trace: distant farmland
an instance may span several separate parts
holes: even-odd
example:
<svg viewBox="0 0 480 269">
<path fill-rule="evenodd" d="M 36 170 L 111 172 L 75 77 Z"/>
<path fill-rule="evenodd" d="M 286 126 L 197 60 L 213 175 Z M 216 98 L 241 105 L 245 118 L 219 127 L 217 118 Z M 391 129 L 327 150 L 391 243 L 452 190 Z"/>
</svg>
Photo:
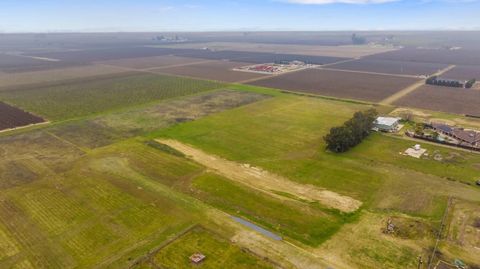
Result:
<svg viewBox="0 0 480 269">
<path fill-rule="evenodd" d="M 443 75 L 443 77 L 454 79 L 466 80 L 475 79 L 480 81 L 480 62 L 479 65 L 475 65 L 467 66 L 468 65 L 457 66 Z"/>
<path fill-rule="evenodd" d="M 0 71 L 5 73 L 22 72 L 30 71 L 41 70 L 56 68 L 61 68 L 73 65 L 71 63 L 50 61 L 43 60 L 13 55 L 1 54 L 0 52 Z"/>
<path fill-rule="evenodd" d="M 398 77 L 385 75 L 363 74 L 348 72 L 314 69 L 302 71 L 256 81 L 250 84 L 258 86 L 288 90 L 335 97 L 377 102 L 418 81 L 413 78 Z"/>
<path fill-rule="evenodd" d="M 440 63 L 445 64 L 468 65 L 473 65 L 480 64 L 480 53 L 478 53 L 478 50 L 469 50 L 461 49 L 457 50 L 439 49 L 418 49 L 409 48 L 368 56 L 364 59 L 388 60 L 399 61 L 421 62 L 426 63 Z"/>
<path fill-rule="evenodd" d="M 9 129 L 28 125 L 33 124 L 44 122 L 44 120 L 39 117 L 11 106 L 0 101 L 0 131 L 5 129 Z"/>
<path fill-rule="evenodd" d="M 256 63 L 261 63 L 279 61 L 291 61 L 296 60 L 303 61 L 315 64 L 323 64 L 336 62 L 346 58 L 341 57 L 317 56 L 290 54 L 285 54 L 261 52 L 232 51 L 228 50 L 216 51 L 200 49 L 163 48 L 146 47 L 123 47 L 125 48 L 103 49 L 91 50 L 69 51 L 29 54 L 32 56 L 58 59 L 65 62 L 74 63 L 90 63 L 96 61 L 101 61 L 136 58 L 172 55 L 181 57 L 206 59 L 215 60 L 231 60 Z"/>
<path fill-rule="evenodd" d="M 342 63 L 329 66 L 329 68 L 361 71 L 374 72 L 395 74 L 408 75 L 429 75 L 434 73 L 437 71 L 447 67 L 446 64 L 431 63 L 409 62 L 403 61 L 381 60 L 377 60 L 361 59 L 359 60 Z"/>
<path fill-rule="evenodd" d="M 98 63 L 122 67 L 138 69 L 143 69 L 161 67 L 186 64 L 190 64 L 203 61 L 202 59 L 194 58 L 181 57 L 169 55 L 164 56 L 144 57 L 137 58 L 121 59 L 114 60 L 102 61 Z"/>
<path fill-rule="evenodd" d="M 249 63 L 236 62 L 224 61 L 213 61 L 215 62 L 202 63 L 176 67 L 157 69 L 152 70 L 166 73 L 176 75 L 200 78 L 220 81 L 231 82 L 237 82 L 241 81 L 255 78 L 268 77 L 268 75 L 254 73 L 234 71 L 231 69 L 244 66 L 249 65 Z"/>
<path fill-rule="evenodd" d="M 166 55 L 171 54 L 172 50 L 168 49 L 164 49 L 141 47 L 117 47 L 117 48 L 81 50 L 73 51 L 44 52 L 42 53 L 28 53 L 32 56 L 49 58 L 58 59 L 62 61 L 80 63 L 88 63 L 93 61 L 110 60 L 131 58 L 142 57 L 148 57 Z"/>
<path fill-rule="evenodd" d="M 439 111 L 460 114 L 480 115 L 480 91 L 472 89 L 463 89 L 447 87 L 425 85 L 412 93 L 397 101 L 395 105 L 412 107 L 417 108 Z"/>
<path fill-rule="evenodd" d="M 0 99 L 18 106 L 24 109 L 45 117 L 51 120 L 60 120 L 92 114 L 128 106 L 138 105 L 140 104 L 168 98 L 196 93 L 221 87 L 222 84 L 214 82 L 160 75 L 147 74 L 145 75 L 132 75 L 123 77 L 99 79 L 85 82 L 78 82 L 74 84 L 51 86 L 40 88 L 34 88 L 30 87 L 23 89 L 7 90 L 0 92 Z"/>
<path fill-rule="evenodd" d="M 7 73 L 0 73 L 0 90 L 9 89 L 14 86 L 29 84 L 34 84 L 38 88 L 38 83 L 49 83 L 70 80 L 80 79 L 84 82 L 86 77 L 96 77 L 123 73 L 127 73 L 123 69 L 111 66 L 91 65 L 83 65 L 81 66 L 69 67 L 58 69 L 50 69 L 25 72 Z"/>
</svg>

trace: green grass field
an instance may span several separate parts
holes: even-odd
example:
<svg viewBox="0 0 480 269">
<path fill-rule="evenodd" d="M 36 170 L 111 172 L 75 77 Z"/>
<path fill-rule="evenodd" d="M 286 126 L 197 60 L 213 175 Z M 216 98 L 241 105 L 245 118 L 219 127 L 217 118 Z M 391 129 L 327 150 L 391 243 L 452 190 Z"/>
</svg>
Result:
<svg viewBox="0 0 480 269">
<path fill-rule="evenodd" d="M 223 177 L 213 174 L 205 174 L 193 179 L 192 186 L 195 190 L 193 195 L 204 201 L 233 215 L 241 216 L 259 224 L 276 233 L 282 234 L 290 238 L 308 245 L 317 246 L 326 240 L 337 231 L 340 226 L 349 220 L 349 216 L 344 215 L 330 210 L 323 209 L 318 206 L 282 201 L 265 195 L 234 183 Z"/>
<path fill-rule="evenodd" d="M 197 175 L 203 168 L 184 159 L 179 160 L 145 143 L 147 140 L 125 139 L 133 135 L 123 129 L 101 124 L 98 118 L 91 120 L 59 124 L 39 130 L 29 131 L 0 138 L 0 175 L 1 179 L 0 202 L 0 268 L 90 268 L 94 265 L 114 268 L 123 267 L 170 237 L 201 221 L 201 211 L 191 202 L 183 202 L 182 198 L 171 194 L 170 190 L 157 184 L 156 177 L 167 178 L 175 182 L 183 178 Z M 138 109 L 131 117 L 138 117 L 142 111 L 156 111 L 145 126 L 154 127 L 153 121 L 159 122 L 157 129 L 176 123 L 173 119 L 186 115 L 170 108 L 182 104 L 197 108 L 193 119 L 219 111 L 257 101 L 265 97 L 253 93 L 229 91 L 221 91 L 215 93 L 158 103 Z M 155 171 L 150 177 L 142 176 L 143 169 Z M 105 119 L 116 117 L 111 113 Z"/>
<path fill-rule="evenodd" d="M 9 103 L 46 118 L 51 121 L 55 121 L 75 118 L 121 108 L 138 105 L 173 97 L 183 96 L 209 90 L 220 88 L 222 84 L 215 82 L 161 75 L 147 74 L 141 74 L 114 78 L 106 78 L 72 84 L 54 86 L 50 86 L 43 88 L 33 88 L 8 90 L 0 92 L 0 100 Z"/>
<path fill-rule="evenodd" d="M 404 140 L 379 134 L 374 134 L 353 150 L 344 154 L 327 153 L 322 139 L 330 127 L 342 123 L 356 111 L 370 108 L 366 105 L 352 104 L 313 98 L 284 95 L 242 108 L 231 110 L 189 123 L 181 124 L 152 135 L 179 140 L 225 158 L 243 163 L 248 163 L 285 176 L 298 182 L 312 184 L 354 197 L 364 202 L 365 209 L 375 214 L 381 215 L 396 212 L 422 218 L 427 224 L 437 227 L 445 209 L 448 195 L 457 195 L 473 201 L 480 200 L 479 192 L 473 185 L 480 161 L 480 155 L 429 145 L 425 145 L 429 152 L 445 156 L 444 161 L 435 161 L 431 155 L 423 159 L 411 158 L 398 154 L 417 142 Z M 393 265 L 395 261 L 387 252 L 384 256 L 371 253 L 381 252 L 382 247 L 378 245 L 370 249 L 365 261 L 358 261 L 357 266 L 377 266 L 387 261 Z M 228 186 L 228 184 L 212 183 L 212 187 L 208 189 L 208 181 L 199 185 L 218 195 L 223 192 L 223 200 L 217 202 L 219 208 L 228 208 L 235 195 L 228 195 L 229 191 L 223 191 L 217 186 Z M 404 244 L 402 252 L 411 254 L 415 251 Z M 352 251 L 351 255 L 360 255 L 354 247 L 343 251 Z M 239 200 L 236 204 L 238 208 L 248 203 Z M 337 223 L 337 229 L 347 222 Z M 262 220 L 253 218 L 257 223 L 262 224 Z M 405 258 L 406 265 L 412 261 Z M 335 244 L 328 240 L 326 244 Z M 262 208 L 256 204 L 255 209 Z"/>
<path fill-rule="evenodd" d="M 81 119 L 3 134 L 0 139 L 0 268 L 125 268 L 141 260 L 136 268 L 154 268 L 154 264 L 170 268 L 188 268 L 190 252 L 201 251 L 208 256 L 202 268 L 272 268 L 265 258 L 274 259 L 283 268 L 308 268 L 312 264 L 325 264 L 335 268 L 415 268 L 417 255 L 428 255 L 445 208 L 448 196 L 462 197 L 469 215 L 474 216 L 472 204 L 480 203 L 480 189 L 472 184 L 480 168 L 480 155 L 424 144 L 431 155 L 422 159 L 414 159 L 398 154 L 417 142 L 381 134 L 374 134 L 345 155 L 326 152 L 322 138 L 332 126 L 340 125 L 357 111 L 369 109 L 372 105 L 281 93 L 275 90 L 235 85 L 222 90 L 207 91 L 220 86 L 216 83 L 149 75 L 142 75 L 33 90 L 0 93 L 0 98 L 23 103 L 33 111 L 59 121 L 77 117 Z M 302 184 L 310 184 L 360 200 L 364 203 L 358 212 L 348 214 L 325 208 L 319 204 L 291 199 L 286 195 L 273 196 L 223 177 L 169 148 L 152 142 L 157 137 L 172 138 L 227 159 L 256 166 Z M 284 237 L 284 241 L 272 241 L 233 221 L 231 215 L 242 217 Z M 388 218 L 394 218 L 401 228 L 416 224 L 416 229 L 393 235 L 382 234 L 382 230 Z M 474 248 L 465 257 L 466 261 L 479 263 Z M 458 253 L 459 245 L 449 244 L 446 253 Z M 443 155 L 442 161 L 433 160 L 433 153 Z M 392 108 L 376 106 L 384 114 Z M 190 227 L 203 226 L 183 235 Z"/>
<path fill-rule="evenodd" d="M 164 268 L 178 269 L 183 268 L 196 268 L 200 266 L 202 268 L 226 268 L 239 269 L 244 268 L 261 269 L 274 268 L 271 264 L 258 258 L 251 254 L 243 251 L 226 240 L 215 234 L 200 227 L 196 227 L 185 235 L 182 236 L 156 253 L 153 258 L 153 263 Z M 205 261 L 198 266 L 191 263 L 189 257 L 195 253 L 201 253 L 206 256 Z"/>
</svg>

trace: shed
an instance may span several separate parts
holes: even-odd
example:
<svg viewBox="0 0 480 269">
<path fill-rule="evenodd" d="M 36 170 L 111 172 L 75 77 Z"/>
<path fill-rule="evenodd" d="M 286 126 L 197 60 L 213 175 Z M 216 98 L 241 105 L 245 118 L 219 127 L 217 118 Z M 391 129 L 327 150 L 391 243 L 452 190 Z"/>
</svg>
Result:
<svg viewBox="0 0 480 269">
<path fill-rule="evenodd" d="M 191 255 L 190 258 L 189 258 L 192 263 L 197 264 L 198 264 L 205 260 L 206 256 L 204 254 L 200 253 L 195 253 Z"/>
</svg>

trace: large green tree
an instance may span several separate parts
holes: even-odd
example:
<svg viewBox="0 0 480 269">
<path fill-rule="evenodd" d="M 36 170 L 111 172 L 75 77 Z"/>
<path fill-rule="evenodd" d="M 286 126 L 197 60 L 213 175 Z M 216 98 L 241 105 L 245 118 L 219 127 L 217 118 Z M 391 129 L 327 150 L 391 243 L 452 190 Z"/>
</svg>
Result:
<svg viewBox="0 0 480 269">
<path fill-rule="evenodd" d="M 327 145 L 327 149 L 328 149 L 334 152 L 344 152 L 357 145 L 365 138 L 370 134 L 373 127 L 375 118 L 377 117 L 377 113 L 375 109 L 371 109 L 369 110 L 355 113 L 352 118 L 339 127 L 335 127 L 331 128 L 330 133 L 325 136 L 324 139 Z"/>
</svg>

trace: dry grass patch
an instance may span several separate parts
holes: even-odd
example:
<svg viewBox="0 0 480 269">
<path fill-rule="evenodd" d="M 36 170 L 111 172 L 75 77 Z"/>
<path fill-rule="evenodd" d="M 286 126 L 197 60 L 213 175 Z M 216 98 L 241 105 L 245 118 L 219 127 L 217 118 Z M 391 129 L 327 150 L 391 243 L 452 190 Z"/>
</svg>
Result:
<svg viewBox="0 0 480 269">
<path fill-rule="evenodd" d="M 412 268 L 416 268 L 418 256 L 421 255 L 425 257 L 428 255 L 428 246 L 433 242 L 433 238 L 428 237 L 418 238 L 414 240 L 401 238 L 393 235 L 385 234 L 382 232 L 390 216 L 366 212 L 362 216 L 359 222 L 345 225 L 341 230 L 328 241 L 319 248 L 315 250 L 315 254 L 322 255 L 329 262 L 339 268 Z M 406 216 L 402 219 L 409 219 Z"/>
</svg>

